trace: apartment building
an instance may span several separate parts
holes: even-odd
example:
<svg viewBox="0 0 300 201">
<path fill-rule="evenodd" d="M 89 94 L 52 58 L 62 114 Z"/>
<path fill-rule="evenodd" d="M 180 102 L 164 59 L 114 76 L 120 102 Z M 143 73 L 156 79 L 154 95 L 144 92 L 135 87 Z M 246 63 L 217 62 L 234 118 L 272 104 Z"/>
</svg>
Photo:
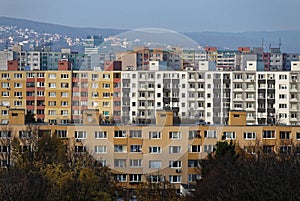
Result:
<svg viewBox="0 0 300 201">
<path fill-rule="evenodd" d="M 85 110 L 81 124 L 56 125 L 42 124 L 37 125 L 39 135 L 46 134 L 55 134 L 62 138 L 71 142 L 77 152 L 88 152 L 104 165 L 111 168 L 120 185 L 131 188 L 137 188 L 136 184 L 147 181 L 154 182 L 158 182 L 167 181 L 173 184 L 178 190 L 181 189 L 183 184 L 193 184 L 202 177 L 199 171 L 199 160 L 205 158 L 208 153 L 212 152 L 216 142 L 220 140 L 224 136 L 226 140 L 231 140 L 243 149 L 250 154 L 256 154 L 258 151 L 266 153 L 276 152 L 281 153 L 287 153 L 294 149 L 299 153 L 300 127 L 296 126 L 246 126 L 246 115 L 245 111 L 231 111 L 229 117 L 229 124 L 224 126 L 218 125 L 174 125 L 172 111 L 157 111 L 156 116 L 156 123 L 149 125 L 99 125 L 99 121 L 94 121 L 98 115 L 98 111 L 94 110 Z M 17 136 L 18 137 L 27 137 L 30 135 L 19 135 L 30 131 L 27 126 L 22 123 L 22 119 L 26 111 L 18 109 L 10 109 L 9 118 L 10 125 L 15 129 L 11 130 L 6 126 L 1 125 L 1 134 L 2 138 Z M 8 163 L 7 155 L 4 150 L 10 149 L 2 149 L 1 164 L 4 165 Z"/>
<path fill-rule="evenodd" d="M 140 71 L 86 71 L 72 71 L 69 65 L 66 70 L 54 71 L 1 71 L 1 86 L 0 90 L 1 96 L 1 123 L 7 122 L 7 107 L 26 108 L 27 112 L 35 115 L 36 120 L 40 122 L 63 123 L 80 122 L 83 109 L 98 109 L 104 122 L 116 121 L 126 124 L 151 122 L 155 117 L 155 111 L 163 109 L 170 109 L 178 119 L 176 123 L 193 121 L 204 121 L 211 124 L 228 124 L 228 110 L 245 110 L 247 114 L 247 124 L 276 124 L 299 125 L 300 117 L 298 113 L 300 92 L 299 80 L 300 74 L 299 61 L 292 62 L 291 71 L 255 71 L 256 62 L 247 62 L 247 70 L 243 71 L 160 71 L 156 70 Z M 70 62 L 62 61 L 63 65 Z"/>
<path fill-rule="evenodd" d="M 35 120 L 42 123 L 45 122 L 53 124 L 57 124 L 80 123 L 82 118 L 82 111 L 86 109 L 98 109 L 101 113 L 103 122 L 110 122 L 113 118 L 114 111 L 118 108 L 113 108 L 114 100 L 116 105 L 121 103 L 117 103 L 116 97 L 120 97 L 120 93 L 113 89 L 117 86 L 119 79 L 116 72 L 110 71 L 101 72 L 93 71 L 78 71 L 64 70 L 60 69 L 59 71 L 1 71 L 1 89 L 0 87 L 1 99 L 0 106 L 1 114 L 0 118 L 2 124 L 8 124 L 8 114 L 9 108 L 13 108 L 26 109 L 26 114 L 34 114 Z"/>
</svg>

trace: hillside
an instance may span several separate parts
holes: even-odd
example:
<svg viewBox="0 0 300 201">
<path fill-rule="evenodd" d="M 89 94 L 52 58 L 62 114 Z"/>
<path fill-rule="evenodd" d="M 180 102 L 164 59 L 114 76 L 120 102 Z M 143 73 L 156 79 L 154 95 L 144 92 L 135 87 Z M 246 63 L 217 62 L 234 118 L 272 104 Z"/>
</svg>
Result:
<svg viewBox="0 0 300 201">
<path fill-rule="evenodd" d="M 282 51 L 287 52 L 300 52 L 300 30 L 292 30 L 288 31 L 273 31 L 265 32 L 267 31 L 255 32 L 241 32 L 237 33 L 227 32 L 188 32 L 182 33 L 189 37 L 198 43 L 202 46 L 216 46 L 222 49 L 235 49 L 240 46 L 261 47 L 262 45 L 262 39 L 263 37 L 265 51 L 270 47 L 278 47 L 279 43 L 279 38 L 281 38 L 282 47 Z M 14 26 L 25 29 L 32 29 L 37 32 L 41 33 L 60 34 L 64 36 L 69 36 L 73 38 L 84 38 L 88 35 L 96 35 L 100 34 L 104 37 L 113 36 L 121 33 L 127 31 L 122 29 L 100 28 L 90 28 L 88 27 L 84 28 L 67 26 L 47 23 L 39 22 L 28 20 L 22 19 L 18 19 L 6 17 L 0 17 L 0 26 Z M 2 37 L 8 37 L 6 35 Z"/>
</svg>

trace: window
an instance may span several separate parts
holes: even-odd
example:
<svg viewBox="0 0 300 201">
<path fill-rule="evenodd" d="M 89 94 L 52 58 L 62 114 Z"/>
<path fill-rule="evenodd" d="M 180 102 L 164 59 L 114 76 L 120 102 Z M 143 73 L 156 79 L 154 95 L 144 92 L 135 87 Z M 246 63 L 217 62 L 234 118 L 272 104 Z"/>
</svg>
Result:
<svg viewBox="0 0 300 201">
<path fill-rule="evenodd" d="M 108 83 L 103 83 L 102 87 L 106 89 L 109 88 L 110 88 L 110 84 Z"/>
<path fill-rule="evenodd" d="M 61 97 L 68 97 L 68 94 L 70 93 L 66 92 L 61 92 Z"/>
<path fill-rule="evenodd" d="M 291 146 L 283 145 L 284 146 L 279 146 L 279 153 L 291 153 L 292 147 Z"/>
<path fill-rule="evenodd" d="M 217 135 L 215 130 L 206 130 L 208 131 L 204 131 L 204 137 L 207 138 L 217 138 Z"/>
<path fill-rule="evenodd" d="M 254 146 L 244 146 L 244 151 L 249 154 L 256 154 L 256 147 Z"/>
<path fill-rule="evenodd" d="M 99 75 L 97 74 L 92 74 L 92 79 L 98 79 L 99 77 Z"/>
<path fill-rule="evenodd" d="M 130 174 L 129 177 L 129 181 L 132 182 L 141 182 L 142 175 L 140 174 Z"/>
<path fill-rule="evenodd" d="M 15 73 L 14 76 L 14 78 L 22 78 L 22 73 Z"/>
<path fill-rule="evenodd" d="M 61 115 L 65 116 L 68 115 L 68 110 L 61 110 Z"/>
<path fill-rule="evenodd" d="M 0 153 L 4 153 L 9 152 L 9 146 L 0 146 Z"/>
<path fill-rule="evenodd" d="M 190 139 L 197 138 L 201 138 L 200 131 L 201 130 L 193 130 L 189 131 L 189 137 Z"/>
<path fill-rule="evenodd" d="M 179 175 L 170 175 L 169 178 L 169 182 L 172 183 L 181 183 L 181 176 Z"/>
<path fill-rule="evenodd" d="M 56 97 L 56 92 L 49 92 L 49 97 Z"/>
<path fill-rule="evenodd" d="M 213 152 L 214 148 L 214 145 L 204 145 L 204 151 L 205 153 L 209 153 Z"/>
<path fill-rule="evenodd" d="M 10 86 L 10 84 L 6 82 L 2 82 L 1 86 L 3 87 L 1 88 L 9 88 Z"/>
<path fill-rule="evenodd" d="M 280 131 L 280 139 L 290 139 L 290 131 Z"/>
<path fill-rule="evenodd" d="M 30 138 L 31 136 L 31 132 L 29 131 L 19 131 L 19 137 L 22 138 Z"/>
<path fill-rule="evenodd" d="M 190 168 L 194 168 L 199 167 L 200 163 L 199 160 L 188 160 L 188 167 Z"/>
<path fill-rule="evenodd" d="M 44 78 L 44 73 L 37 73 L 37 77 L 40 78 Z"/>
<path fill-rule="evenodd" d="M 130 130 L 130 138 L 142 138 L 142 131 L 140 130 Z"/>
<path fill-rule="evenodd" d="M 45 83 L 43 82 L 38 82 L 36 83 L 37 87 L 45 87 Z"/>
<path fill-rule="evenodd" d="M 99 93 L 97 92 L 92 92 L 92 97 L 95 98 L 99 97 Z"/>
<path fill-rule="evenodd" d="M 14 101 L 14 106 L 22 106 L 22 101 Z"/>
<path fill-rule="evenodd" d="M 263 138 L 266 139 L 274 139 L 275 137 L 275 130 L 264 130 L 263 133 Z"/>
<path fill-rule="evenodd" d="M 244 139 L 247 140 L 252 140 L 256 139 L 256 133 L 254 132 L 244 132 Z"/>
<path fill-rule="evenodd" d="M 33 73 L 26 73 L 26 77 L 29 78 L 34 78 L 35 76 L 35 74 Z"/>
<path fill-rule="evenodd" d="M 61 78 L 64 79 L 66 79 L 70 76 L 67 74 L 61 74 Z"/>
<path fill-rule="evenodd" d="M 107 132 L 105 131 L 95 131 L 95 138 L 98 139 L 106 139 L 107 137 Z"/>
<path fill-rule="evenodd" d="M 107 147 L 105 146 L 95 146 L 95 152 L 96 154 L 100 154 L 107 153 Z"/>
<path fill-rule="evenodd" d="M 159 160 L 150 160 L 149 163 L 149 168 L 157 169 L 161 168 L 161 161 Z"/>
<path fill-rule="evenodd" d="M 39 96 L 42 97 L 40 96 L 44 97 L 44 91 L 37 91 L 37 96 Z"/>
<path fill-rule="evenodd" d="M 7 73 L 2 73 L 2 78 L 9 78 L 9 74 Z"/>
<path fill-rule="evenodd" d="M 56 130 L 56 134 L 61 138 L 67 138 L 67 130 Z"/>
<path fill-rule="evenodd" d="M 56 101 L 48 101 L 48 106 L 56 106 Z"/>
<path fill-rule="evenodd" d="M 272 145 L 263 145 L 263 152 L 266 153 L 273 153 L 274 151 L 274 146 Z"/>
<path fill-rule="evenodd" d="M 118 152 L 125 153 L 127 152 L 127 148 L 126 145 L 114 145 L 114 152 Z"/>
<path fill-rule="evenodd" d="M 156 131 L 152 132 L 149 132 L 149 139 L 161 139 L 161 133 L 159 132 L 154 132 Z"/>
<path fill-rule="evenodd" d="M 68 88 L 69 87 L 69 83 L 61 83 L 61 88 Z"/>
<path fill-rule="evenodd" d="M 169 153 L 172 154 L 177 154 L 181 153 L 181 146 L 169 146 Z"/>
<path fill-rule="evenodd" d="M 68 101 L 61 101 L 61 106 L 68 106 Z"/>
<path fill-rule="evenodd" d="M 130 145 L 130 152 L 142 152 L 142 145 Z"/>
<path fill-rule="evenodd" d="M 110 79 L 110 74 L 103 74 L 103 79 Z"/>
<path fill-rule="evenodd" d="M 11 136 L 11 131 L 0 131 L 0 138 L 10 138 Z"/>
<path fill-rule="evenodd" d="M 49 83 L 49 88 L 56 88 L 56 83 Z"/>
<path fill-rule="evenodd" d="M 116 130 L 118 131 L 114 131 L 114 137 L 119 138 L 127 137 L 126 136 L 126 131 L 122 130 L 124 131 L 120 130 Z"/>
<path fill-rule="evenodd" d="M 201 146 L 199 145 L 189 145 L 188 148 L 189 153 L 200 153 L 201 151 Z"/>
<path fill-rule="evenodd" d="M 150 146 L 149 149 L 149 153 L 152 154 L 160 154 L 161 152 L 161 147 L 159 146 Z"/>
<path fill-rule="evenodd" d="M 182 166 L 182 162 L 180 161 L 169 161 L 169 167 L 172 168 L 181 168 Z"/>
<path fill-rule="evenodd" d="M 126 159 L 114 159 L 114 167 L 126 167 Z"/>
<path fill-rule="evenodd" d="M 75 131 L 75 138 L 78 139 L 86 139 L 87 138 L 86 131 Z"/>
<path fill-rule="evenodd" d="M 236 139 L 236 133 L 234 132 L 223 132 L 223 136 L 225 136 L 226 140 L 229 140 Z"/>
<path fill-rule="evenodd" d="M 56 79 L 56 74 L 51 73 L 50 75 L 49 73 L 49 78 L 52 79 Z"/>
<path fill-rule="evenodd" d="M 126 182 L 127 180 L 127 175 L 125 174 L 117 174 L 116 176 L 116 180 L 119 182 Z"/>
<path fill-rule="evenodd" d="M 130 167 L 135 167 L 133 168 L 138 167 L 142 167 L 142 160 L 138 159 L 133 159 L 131 160 L 130 161 Z"/>
<path fill-rule="evenodd" d="M 1 114 L 4 116 L 8 116 L 8 112 L 9 114 L 8 110 L 1 110 Z"/>
<path fill-rule="evenodd" d="M 97 88 L 99 87 L 98 84 L 99 83 L 92 83 L 92 88 L 96 89 Z"/>
<path fill-rule="evenodd" d="M 1 93 L 2 97 L 9 97 L 9 92 L 5 91 L 1 91 L 3 92 Z"/>
<path fill-rule="evenodd" d="M 103 93 L 103 97 L 105 98 L 109 98 L 110 97 L 110 93 Z"/>
<path fill-rule="evenodd" d="M 169 132 L 169 138 L 172 139 L 181 139 L 182 135 L 181 137 L 181 132 Z"/>
<path fill-rule="evenodd" d="M 279 104 L 279 108 L 287 108 L 287 104 Z"/>
<path fill-rule="evenodd" d="M 22 83 L 14 83 L 14 87 L 17 88 L 22 88 Z"/>
<path fill-rule="evenodd" d="M 189 174 L 188 177 L 188 182 L 195 182 L 201 179 L 201 176 L 198 174 Z"/>
<path fill-rule="evenodd" d="M 48 115 L 56 115 L 56 110 L 48 110 Z"/>
</svg>

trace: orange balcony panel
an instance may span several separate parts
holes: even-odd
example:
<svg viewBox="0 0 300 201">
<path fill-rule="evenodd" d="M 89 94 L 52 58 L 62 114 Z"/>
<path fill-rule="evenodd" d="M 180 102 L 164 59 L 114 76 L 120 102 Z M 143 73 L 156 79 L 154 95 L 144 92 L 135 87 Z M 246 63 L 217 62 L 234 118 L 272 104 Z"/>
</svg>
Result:
<svg viewBox="0 0 300 201">
<path fill-rule="evenodd" d="M 121 90 L 121 88 L 114 88 L 114 92 L 120 92 Z"/>
<path fill-rule="evenodd" d="M 82 82 L 88 82 L 89 81 L 88 78 L 83 78 L 79 81 Z"/>
<path fill-rule="evenodd" d="M 73 78 L 72 81 L 75 82 L 79 82 L 80 79 L 78 78 Z"/>
<path fill-rule="evenodd" d="M 116 101 L 121 101 L 121 97 L 113 97 L 113 100 Z"/>
</svg>

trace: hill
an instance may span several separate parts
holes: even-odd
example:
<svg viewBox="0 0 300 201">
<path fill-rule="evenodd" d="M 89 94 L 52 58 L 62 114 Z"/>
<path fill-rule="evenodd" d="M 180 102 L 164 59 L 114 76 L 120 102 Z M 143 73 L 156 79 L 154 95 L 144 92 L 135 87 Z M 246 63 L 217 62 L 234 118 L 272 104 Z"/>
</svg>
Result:
<svg viewBox="0 0 300 201">
<path fill-rule="evenodd" d="M 198 43 L 202 46 L 216 46 L 221 49 L 235 49 L 241 46 L 258 47 L 262 47 L 262 40 L 266 52 L 270 46 L 275 47 L 279 47 L 279 38 L 281 38 L 282 47 L 281 47 L 282 51 L 287 52 L 300 52 L 300 30 L 290 30 L 288 31 L 267 31 L 245 32 L 240 32 L 236 33 L 230 32 L 184 32 L 183 34 L 192 39 Z M 75 27 L 39 22 L 23 19 L 18 19 L 6 17 L 0 17 L 0 26 L 16 26 L 20 28 L 32 29 L 39 33 L 45 33 L 66 35 L 72 37 L 84 38 L 88 35 L 96 35 L 100 34 L 104 37 L 113 36 L 121 33 L 127 31 L 122 29 L 102 28 L 89 28 Z"/>
</svg>

